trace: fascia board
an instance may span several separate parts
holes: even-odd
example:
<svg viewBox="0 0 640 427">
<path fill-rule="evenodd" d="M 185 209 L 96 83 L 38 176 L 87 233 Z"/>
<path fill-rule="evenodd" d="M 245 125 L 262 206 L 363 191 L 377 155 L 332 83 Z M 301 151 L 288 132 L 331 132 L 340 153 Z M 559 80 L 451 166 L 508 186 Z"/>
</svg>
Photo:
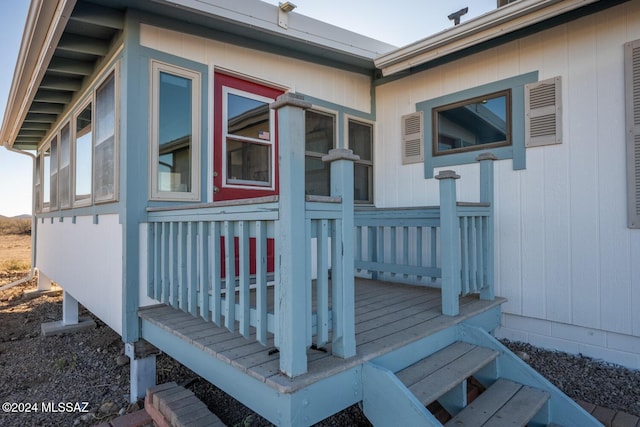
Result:
<svg viewBox="0 0 640 427">
<path fill-rule="evenodd" d="M 570 11 L 598 1 L 599 0 L 521 0 L 521 1 L 496 9 L 458 26 L 451 28 L 392 52 L 378 56 L 374 61 L 377 68 L 381 69 L 384 76 L 391 75 L 445 56 L 455 52 L 546 20 Z"/>
<path fill-rule="evenodd" d="M 152 0 L 156 2 L 180 8 L 196 13 L 204 14 L 249 28 L 253 31 L 262 31 L 278 35 L 288 39 L 296 40 L 350 54 L 354 56 L 371 60 L 376 56 L 396 48 L 397 47 L 297 13 L 289 12 L 288 30 L 277 26 L 278 7 L 261 1 L 213 0 Z"/>
<path fill-rule="evenodd" d="M 21 125 L 26 115 L 58 42 L 77 0 L 33 0 L 30 6 L 18 56 L 0 133 L 0 143 L 8 147 L 12 147 Z"/>
</svg>

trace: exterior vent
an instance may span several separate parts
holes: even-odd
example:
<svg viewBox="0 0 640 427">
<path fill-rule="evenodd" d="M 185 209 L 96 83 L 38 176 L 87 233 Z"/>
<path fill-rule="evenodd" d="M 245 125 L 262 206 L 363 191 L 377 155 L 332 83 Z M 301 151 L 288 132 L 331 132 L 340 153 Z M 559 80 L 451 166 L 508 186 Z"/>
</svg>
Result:
<svg viewBox="0 0 640 427">
<path fill-rule="evenodd" d="M 402 116 L 402 163 L 407 164 L 418 163 L 424 161 L 423 117 L 423 113 L 420 111 L 418 112 Z"/>
<path fill-rule="evenodd" d="M 627 151 L 627 173 L 628 203 L 628 226 L 631 228 L 640 228 L 640 40 L 636 40 L 625 45 L 625 89 L 626 97 Z"/>
<path fill-rule="evenodd" d="M 525 143 L 527 147 L 531 147 L 561 143 L 562 139 L 561 114 L 561 92 L 560 77 L 555 77 L 544 81 L 525 85 L 525 106 L 526 110 L 525 131 Z"/>
</svg>

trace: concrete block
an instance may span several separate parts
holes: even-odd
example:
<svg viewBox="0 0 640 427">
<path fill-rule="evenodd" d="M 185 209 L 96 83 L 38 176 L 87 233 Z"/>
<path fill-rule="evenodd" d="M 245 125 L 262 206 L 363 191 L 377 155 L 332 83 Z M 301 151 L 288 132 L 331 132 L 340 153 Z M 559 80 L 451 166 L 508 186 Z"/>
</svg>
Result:
<svg viewBox="0 0 640 427">
<path fill-rule="evenodd" d="M 29 300 L 37 298 L 43 296 L 58 296 L 62 293 L 62 289 L 56 288 L 57 289 L 43 290 L 35 289 L 24 291 L 23 298 Z"/>
<path fill-rule="evenodd" d="M 111 427 L 140 427 L 148 425 L 152 423 L 153 421 L 150 415 L 144 410 L 139 410 L 111 420 Z"/>
<path fill-rule="evenodd" d="M 607 427 L 611 427 L 615 416 L 616 415 L 616 411 L 606 408 L 599 406 L 598 405 L 591 415 L 595 418 L 602 423 Z"/>
<path fill-rule="evenodd" d="M 63 334 L 68 333 L 72 333 L 77 332 L 88 329 L 92 329 L 96 327 L 95 321 L 89 317 L 81 317 L 78 323 L 72 324 L 65 324 L 61 321 L 48 322 L 41 324 L 41 332 L 44 337 L 51 336 Z"/>
<path fill-rule="evenodd" d="M 640 422 L 640 418 L 636 416 L 623 412 L 618 412 L 615 416 L 612 423 L 612 427 L 633 427 L 637 426 Z"/>
</svg>

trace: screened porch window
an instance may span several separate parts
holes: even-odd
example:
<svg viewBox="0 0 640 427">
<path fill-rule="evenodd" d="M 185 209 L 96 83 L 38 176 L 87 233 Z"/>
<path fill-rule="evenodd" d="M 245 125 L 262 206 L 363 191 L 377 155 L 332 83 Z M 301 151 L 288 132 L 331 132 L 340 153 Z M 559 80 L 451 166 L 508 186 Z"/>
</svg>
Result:
<svg viewBox="0 0 640 427">
<path fill-rule="evenodd" d="M 74 181 L 75 195 L 74 201 L 78 204 L 88 204 L 91 200 L 91 182 L 92 160 L 92 104 L 90 103 L 76 116 L 75 123 L 75 155 L 74 159 L 75 169 L 75 177 Z"/>
<path fill-rule="evenodd" d="M 71 207 L 71 145 L 71 134 L 70 123 L 66 123 L 61 130 L 60 135 L 59 178 L 58 176 L 59 186 L 59 194 L 60 208 L 65 209 Z"/>
<path fill-rule="evenodd" d="M 115 77 L 113 72 L 102 85 L 96 90 L 95 135 L 94 184 L 93 186 L 94 198 L 96 202 L 101 202 L 114 200 L 116 196 L 116 152 L 115 129 L 116 118 L 115 103 Z"/>
<path fill-rule="evenodd" d="M 506 90 L 438 107 L 433 109 L 433 155 L 436 156 L 495 147 L 511 145 L 511 90 Z"/>
<path fill-rule="evenodd" d="M 192 71 L 153 61 L 152 117 L 151 166 L 153 178 L 151 184 L 151 198 L 167 200 L 199 200 L 199 145 L 200 75 Z"/>
<path fill-rule="evenodd" d="M 335 116 L 331 114 L 310 110 L 305 111 L 305 190 L 306 194 L 313 195 L 330 196 L 330 164 L 323 162 L 322 157 L 335 147 Z"/>
<path fill-rule="evenodd" d="M 373 128 L 372 124 L 358 121 L 350 119 L 348 123 L 349 147 L 354 153 L 360 157 L 360 160 L 356 161 L 354 165 L 354 201 L 357 203 L 373 203 Z"/>
</svg>

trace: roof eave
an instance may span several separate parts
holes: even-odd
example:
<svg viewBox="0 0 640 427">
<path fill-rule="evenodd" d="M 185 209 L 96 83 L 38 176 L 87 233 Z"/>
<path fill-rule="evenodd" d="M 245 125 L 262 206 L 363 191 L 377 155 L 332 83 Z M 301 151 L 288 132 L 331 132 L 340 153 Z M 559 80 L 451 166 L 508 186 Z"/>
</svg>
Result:
<svg viewBox="0 0 640 427">
<path fill-rule="evenodd" d="M 25 26 L 4 116 L 0 130 L 0 144 L 9 147 L 13 147 L 16 137 L 42 79 L 48 63 L 53 53 L 75 4 L 77 0 L 35 0 L 30 5 Z"/>
<path fill-rule="evenodd" d="M 446 30 L 391 52 L 378 56 L 374 61 L 376 67 L 382 71 L 383 76 L 389 76 L 429 62 L 530 26 L 593 3 L 600 0 L 522 0 L 494 10 L 465 23 Z"/>
</svg>

